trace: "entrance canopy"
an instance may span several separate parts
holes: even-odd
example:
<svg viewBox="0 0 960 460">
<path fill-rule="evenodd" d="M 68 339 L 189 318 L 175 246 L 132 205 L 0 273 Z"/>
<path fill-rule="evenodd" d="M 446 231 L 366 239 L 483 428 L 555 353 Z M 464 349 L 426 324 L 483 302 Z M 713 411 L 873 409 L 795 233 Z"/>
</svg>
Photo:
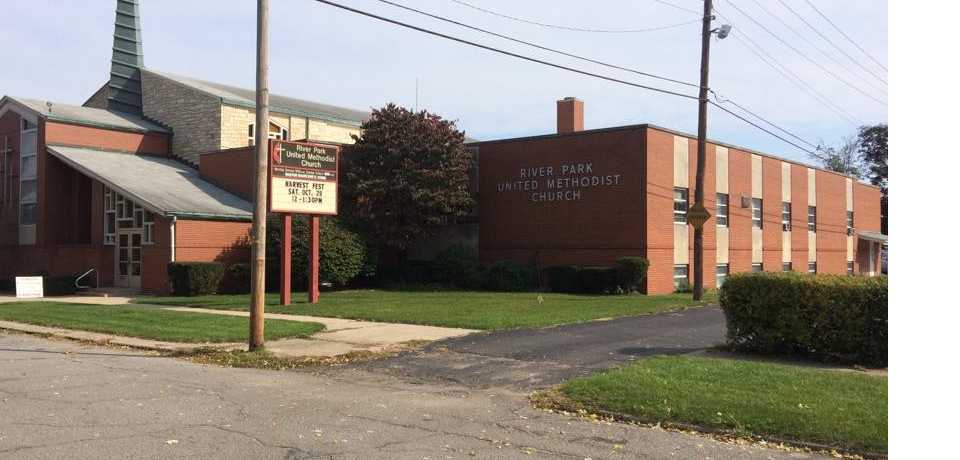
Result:
<svg viewBox="0 0 960 460">
<path fill-rule="evenodd" d="M 866 231 L 857 231 L 858 235 L 860 239 L 872 241 L 884 244 L 886 244 L 888 240 L 888 236 L 878 232 Z"/>
<path fill-rule="evenodd" d="M 203 179 L 197 170 L 175 160 L 160 157 L 55 145 L 47 145 L 47 151 L 81 173 L 108 186 L 149 210 L 161 216 L 199 219 L 252 220 L 252 204 Z"/>
</svg>

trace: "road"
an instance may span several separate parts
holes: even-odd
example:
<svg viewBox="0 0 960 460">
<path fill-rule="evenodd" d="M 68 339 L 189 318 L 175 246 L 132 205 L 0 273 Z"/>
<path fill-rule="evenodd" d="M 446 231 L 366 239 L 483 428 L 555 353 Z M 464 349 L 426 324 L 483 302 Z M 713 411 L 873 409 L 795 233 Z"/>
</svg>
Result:
<svg viewBox="0 0 960 460">
<path fill-rule="evenodd" d="M 529 458 L 814 458 L 808 455 L 721 443 L 705 437 L 614 423 L 593 422 L 536 410 L 527 403 L 525 393 L 505 387 L 483 389 L 455 383 L 408 379 L 387 373 L 348 367 L 327 370 L 319 374 L 205 366 L 171 358 L 0 332 L 0 458 L 37 459 L 187 458 L 196 459 L 295 459 L 328 458 L 358 459 Z"/>
</svg>

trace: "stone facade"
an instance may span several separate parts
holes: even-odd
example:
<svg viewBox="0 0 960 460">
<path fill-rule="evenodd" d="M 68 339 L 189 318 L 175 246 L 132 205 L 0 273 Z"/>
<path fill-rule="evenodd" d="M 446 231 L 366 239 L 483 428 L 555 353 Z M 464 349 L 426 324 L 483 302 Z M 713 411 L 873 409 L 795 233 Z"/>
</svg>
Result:
<svg viewBox="0 0 960 460">
<path fill-rule="evenodd" d="M 105 84 L 97 90 L 83 105 L 85 107 L 105 109 L 107 108 L 108 100 L 108 88 L 106 84 Z"/>
<path fill-rule="evenodd" d="M 220 149 L 221 103 L 218 98 L 188 87 L 163 76 L 144 70 L 142 74 L 144 116 L 157 121 L 173 130 L 172 153 L 178 157 L 193 164 L 197 164 L 199 154 Z"/>
<path fill-rule="evenodd" d="M 271 122 L 283 128 L 288 130 L 288 140 L 295 140 L 308 139 L 320 142 L 333 142 L 345 144 L 353 143 L 352 134 L 359 135 L 360 131 L 359 127 L 336 124 L 312 118 L 311 119 L 274 112 L 271 116 Z M 224 104 L 220 108 L 221 125 L 220 149 L 245 147 L 250 145 L 249 132 L 250 125 L 255 122 L 255 110 L 247 107 L 241 107 Z"/>
</svg>

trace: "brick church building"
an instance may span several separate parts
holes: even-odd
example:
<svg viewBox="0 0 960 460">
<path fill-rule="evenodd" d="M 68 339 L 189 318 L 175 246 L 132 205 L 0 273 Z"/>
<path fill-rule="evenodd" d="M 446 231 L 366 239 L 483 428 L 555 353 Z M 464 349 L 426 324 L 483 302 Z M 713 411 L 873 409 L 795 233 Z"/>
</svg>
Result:
<svg viewBox="0 0 960 460">
<path fill-rule="evenodd" d="M 76 275 L 95 268 L 100 285 L 132 288 L 155 293 L 167 292 L 167 264 L 172 261 L 246 261 L 250 253 L 245 249 L 252 218 L 254 91 L 159 72 L 144 68 L 138 0 L 118 0 L 109 80 L 81 105 L 9 96 L 0 99 L 0 262 L 0 278 L 29 274 Z M 271 94 L 271 138 L 347 144 L 370 113 Z"/>
</svg>

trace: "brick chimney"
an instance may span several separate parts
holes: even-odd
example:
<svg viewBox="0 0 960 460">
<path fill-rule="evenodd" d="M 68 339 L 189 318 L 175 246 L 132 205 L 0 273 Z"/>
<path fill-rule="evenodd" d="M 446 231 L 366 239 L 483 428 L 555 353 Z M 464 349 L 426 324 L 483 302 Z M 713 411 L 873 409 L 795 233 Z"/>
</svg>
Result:
<svg viewBox="0 0 960 460">
<path fill-rule="evenodd" d="M 573 97 L 566 97 L 557 101 L 557 130 L 558 134 L 564 134 L 582 131 L 584 118 L 583 111 L 583 101 L 577 99 Z"/>
</svg>

